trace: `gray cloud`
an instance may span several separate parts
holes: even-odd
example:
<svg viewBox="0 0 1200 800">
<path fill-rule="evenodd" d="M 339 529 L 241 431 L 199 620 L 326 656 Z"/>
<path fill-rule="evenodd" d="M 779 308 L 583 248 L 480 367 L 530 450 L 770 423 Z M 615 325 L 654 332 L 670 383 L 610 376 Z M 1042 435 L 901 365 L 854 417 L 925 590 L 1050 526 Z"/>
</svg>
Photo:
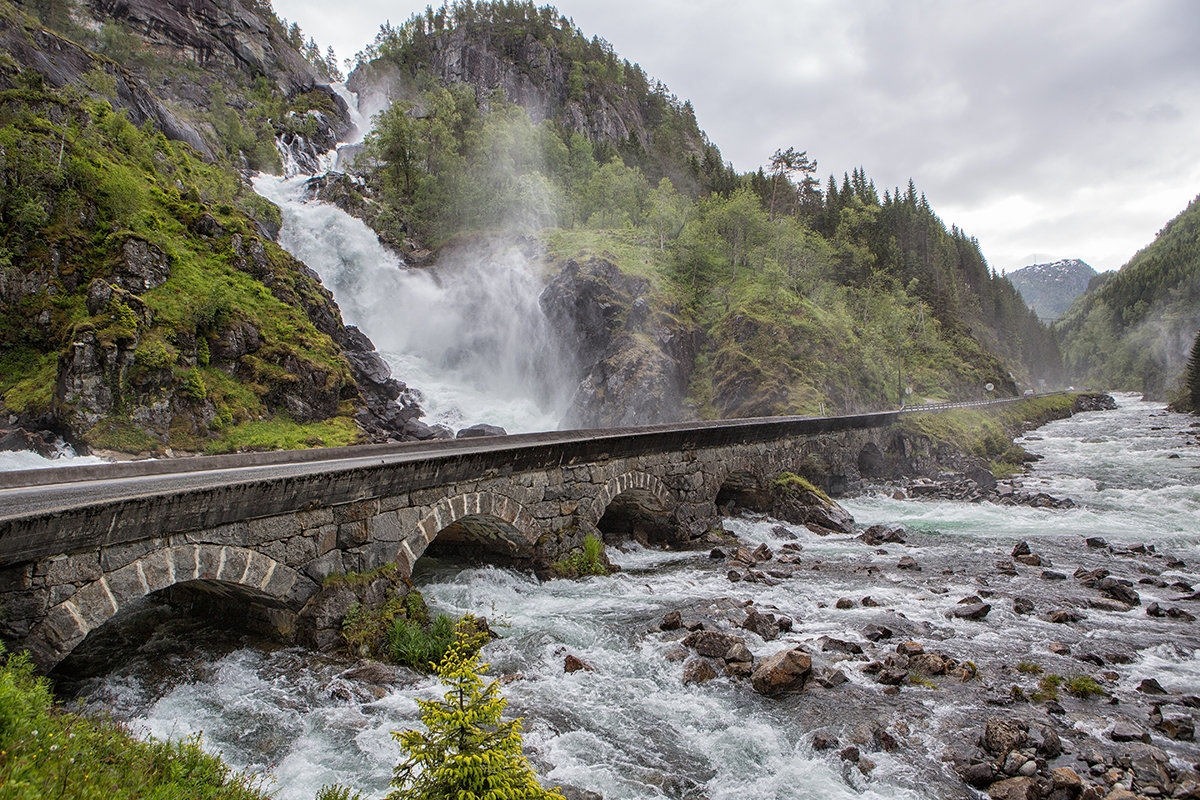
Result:
<svg viewBox="0 0 1200 800">
<path fill-rule="evenodd" d="M 777 147 L 798 146 L 818 160 L 822 175 L 864 167 L 882 190 L 914 179 L 947 224 L 955 223 L 979 239 L 992 265 L 1005 269 L 1021 266 L 1030 252 L 1082 258 L 1101 270 L 1119 267 L 1200 191 L 1200 48 L 1200 7 L 1191 0 L 1014 0 L 1002 3 L 927 0 L 899 3 L 872 0 L 851 4 L 829 0 L 744 0 L 735 6 L 722 0 L 583 0 L 558 6 L 589 35 L 598 35 L 695 106 L 700 124 L 740 171 L 762 165 Z M 334 8 L 323 0 L 276 0 L 276 10 L 346 57 L 370 42 L 384 19 L 401 22 L 425 4 L 368 0 Z"/>
</svg>

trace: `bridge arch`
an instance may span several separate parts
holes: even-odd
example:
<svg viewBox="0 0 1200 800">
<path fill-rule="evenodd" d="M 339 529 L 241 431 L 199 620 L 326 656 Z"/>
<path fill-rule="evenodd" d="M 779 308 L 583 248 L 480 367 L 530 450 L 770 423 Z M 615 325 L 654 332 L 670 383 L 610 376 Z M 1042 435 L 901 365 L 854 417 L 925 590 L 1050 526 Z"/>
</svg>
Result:
<svg viewBox="0 0 1200 800">
<path fill-rule="evenodd" d="M 437 540 L 444 545 L 467 542 L 478 544 L 489 550 L 513 557 L 531 557 L 537 542 L 544 533 L 542 525 L 521 503 L 509 497 L 486 491 L 464 493 L 439 501 L 419 520 L 414 533 L 401 543 L 398 561 L 408 560 L 409 573 L 417 560 Z"/>
<path fill-rule="evenodd" d="M 190 544 L 160 548 L 83 586 L 69 598 L 52 607 L 26 640 L 25 645 L 45 671 L 51 669 L 72 652 L 87 636 L 132 602 L 174 586 L 190 584 L 235 587 L 239 593 L 295 613 L 319 587 L 289 566 L 253 550 L 232 545 Z"/>
<path fill-rule="evenodd" d="M 671 530 L 670 519 L 678 504 L 675 494 L 658 478 L 650 473 L 634 470 L 619 475 L 607 481 L 599 490 L 583 515 L 583 519 L 608 539 L 631 536 L 636 539 L 666 541 L 676 538 Z"/>
</svg>

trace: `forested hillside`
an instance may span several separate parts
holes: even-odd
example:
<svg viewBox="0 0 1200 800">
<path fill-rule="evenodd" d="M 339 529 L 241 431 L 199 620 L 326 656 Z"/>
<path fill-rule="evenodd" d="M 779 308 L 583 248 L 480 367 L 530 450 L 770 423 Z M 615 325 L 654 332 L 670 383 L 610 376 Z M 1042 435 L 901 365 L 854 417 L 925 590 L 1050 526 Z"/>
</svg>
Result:
<svg viewBox="0 0 1200 800">
<path fill-rule="evenodd" d="M 1078 299 L 1057 326 L 1067 371 L 1072 381 L 1110 390 L 1139 391 L 1154 399 L 1168 399 L 1177 389 L 1195 336 L 1200 325 L 1200 196 L 1159 232 L 1154 242 L 1136 254 L 1122 269 Z"/>
<path fill-rule="evenodd" d="M 273 243 L 280 212 L 253 192 L 238 166 L 279 167 L 274 137 L 293 135 L 293 124 L 331 139 L 348 122 L 307 62 L 288 43 L 285 30 L 267 7 L 258 13 L 232 0 L 192 8 L 186 4 L 97 1 L 93 7 L 63 1 L 16 4 L 0 0 L 0 383 L 0 414 L 24 427 L 83 446 L 139 453 L 344 444 L 386 436 L 416 412 L 393 403 L 400 392 L 364 335 L 342 325 L 337 306 L 314 274 Z"/>
<path fill-rule="evenodd" d="M 571 423 L 608 424 L 686 415 L 729 416 L 858 409 L 894 405 L 910 386 L 913 399 L 978 396 L 988 382 L 1005 392 L 1058 374 L 1057 344 L 1007 280 L 991 271 L 973 238 L 940 220 L 913 184 L 881 193 L 862 169 L 821 186 L 815 159 L 788 142 L 756 172 L 738 175 L 697 127 L 693 110 L 599 39 L 589 39 L 556 10 L 527 3 L 455 3 L 383 29 L 348 80 L 361 95 L 386 95 L 395 101 L 378 119 L 359 169 L 369 178 L 365 218 L 394 241 L 415 235 L 436 244 L 469 231 L 540 230 L 551 254 L 550 274 L 573 264 L 545 300 L 569 334 L 591 342 Z M 568 306 L 582 281 L 615 309 L 599 330 L 580 330 L 582 315 Z M 614 269 L 578 266 L 598 259 Z"/>
</svg>

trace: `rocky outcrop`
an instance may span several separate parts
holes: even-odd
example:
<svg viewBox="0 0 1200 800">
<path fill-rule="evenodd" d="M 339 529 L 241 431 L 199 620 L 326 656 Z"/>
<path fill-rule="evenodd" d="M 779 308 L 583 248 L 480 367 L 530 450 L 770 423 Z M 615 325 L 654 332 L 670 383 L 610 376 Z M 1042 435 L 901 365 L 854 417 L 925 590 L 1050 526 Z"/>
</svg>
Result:
<svg viewBox="0 0 1200 800">
<path fill-rule="evenodd" d="M 648 280 L 626 274 L 608 259 L 592 258 L 585 261 L 569 260 L 541 294 L 540 305 L 566 347 L 574 354 L 582 376 L 562 425 L 566 427 L 615 427 L 676 421 L 690 417 L 683 404 L 697 349 L 697 330 L 679 321 L 669 309 L 658 308 L 651 298 Z"/>
<path fill-rule="evenodd" d="M 148 122 L 163 133 L 167 138 L 187 143 L 205 158 L 212 159 L 215 150 L 195 126 L 181 119 L 173 112 L 139 80 L 121 66 L 97 56 L 83 47 L 56 34 L 38 27 L 13 26 L 0 29 L 0 51 L 9 53 L 16 62 L 38 73 L 47 85 L 57 88 L 85 86 L 84 76 L 96 70 L 106 73 L 113 81 L 112 102 L 125 110 L 131 122 L 139 126 Z M 0 75 L 0 85 L 6 83 Z"/>
<path fill-rule="evenodd" d="M 491 92 L 502 91 L 507 99 L 525 109 L 535 124 L 548 120 L 560 123 L 569 130 L 583 134 L 593 141 L 619 144 L 634 141 L 647 149 L 650 144 L 650 127 L 633 97 L 625 89 L 603 92 L 588 88 L 575 95 L 570 90 L 570 65 L 558 51 L 530 35 L 507 37 L 480 36 L 467 29 L 459 29 L 429 37 L 430 47 L 426 69 L 444 83 L 472 85 L 481 102 L 486 103 Z M 347 79 L 347 87 L 366 98 L 373 96 L 412 102 L 420 102 L 420 93 L 406 70 L 382 59 L 359 67 Z"/>
</svg>

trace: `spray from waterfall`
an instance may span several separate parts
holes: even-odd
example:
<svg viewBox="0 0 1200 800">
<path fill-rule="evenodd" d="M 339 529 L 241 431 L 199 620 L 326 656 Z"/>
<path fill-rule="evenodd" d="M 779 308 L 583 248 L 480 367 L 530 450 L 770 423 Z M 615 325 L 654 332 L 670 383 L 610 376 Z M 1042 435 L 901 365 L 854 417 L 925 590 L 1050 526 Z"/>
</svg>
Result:
<svg viewBox="0 0 1200 800">
<path fill-rule="evenodd" d="M 537 302 L 544 285 L 533 246 L 519 236 L 496 236 L 448 249 L 432 268 L 413 268 L 383 246 L 369 227 L 332 204 L 313 199 L 306 185 L 314 176 L 301 171 L 283 178 L 260 174 L 254 179 L 255 190 L 281 207 L 283 222 L 279 244 L 318 273 L 340 306 L 345 322 L 358 326 L 373 342 L 398 379 L 416 389 L 428 423 L 455 429 L 482 422 L 499 425 L 512 433 L 556 429 L 575 382 L 572 365 Z M 337 85 L 353 111 L 357 142 L 342 145 L 341 150 L 353 152 L 369 130 L 369 118 L 359 113 L 356 96 Z M 323 170 L 331 170 L 348 158 L 331 153 L 320 162 Z M 297 165 L 305 162 L 285 156 L 285 162 Z M 521 219 L 521 209 L 514 209 L 513 219 Z"/>
</svg>

